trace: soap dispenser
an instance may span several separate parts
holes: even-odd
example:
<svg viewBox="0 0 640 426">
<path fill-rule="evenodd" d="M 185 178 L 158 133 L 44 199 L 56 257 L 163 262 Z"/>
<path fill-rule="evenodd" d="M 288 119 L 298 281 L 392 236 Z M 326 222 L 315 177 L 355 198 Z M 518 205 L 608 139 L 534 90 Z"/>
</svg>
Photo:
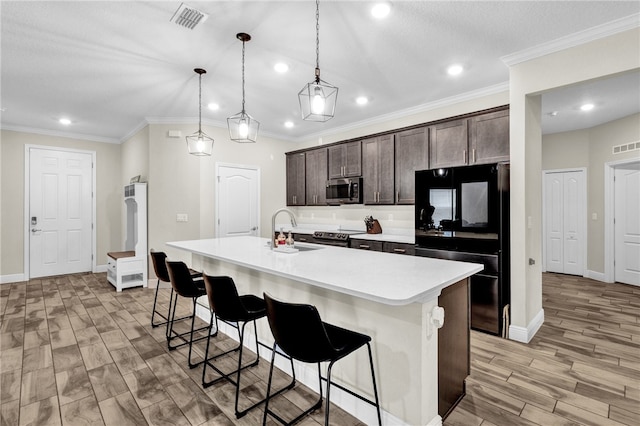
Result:
<svg viewBox="0 0 640 426">
<path fill-rule="evenodd" d="M 286 239 L 286 245 L 292 247 L 294 244 L 294 240 L 290 231 Z"/>
</svg>

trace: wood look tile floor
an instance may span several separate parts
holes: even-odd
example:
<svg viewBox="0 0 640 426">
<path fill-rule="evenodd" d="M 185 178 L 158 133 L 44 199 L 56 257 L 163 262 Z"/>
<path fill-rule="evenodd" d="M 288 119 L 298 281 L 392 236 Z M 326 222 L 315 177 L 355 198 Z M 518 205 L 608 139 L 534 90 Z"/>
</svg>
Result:
<svg viewBox="0 0 640 426">
<path fill-rule="evenodd" d="M 261 424 L 262 411 L 259 407 L 238 421 L 233 414 L 234 387 L 222 381 L 203 391 L 200 383 L 202 367 L 190 370 L 186 361 L 186 348 L 168 352 L 163 327 L 150 328 L 150 317 L 154 290 L 137 288 L 116 293 L 103 274 L 74 274 L 0 286 L 0 425 L 256 425 Z M 543 274 L 543 306 L 545 310 L 545 323 L 531 342 L 527 345 L 472 331 L 471 375 L 467 380 L 467 395 L 445 421 L 444 426 L 465 425 L 640 425 L 640 288 L 617 284 L 606 284 L 578 277 L 553 274 Z M 265 393 L 268 363 L 264 361 L 243 376 L 243 396 L 255 400 Z M 294 390 L 274 402 L 273 406 L 292 418 L 299 409 L 295 403 L 311 401 L 313 397 L 306 387 L 299 385 Z M 357 419 L 336 408 L 332 413 L 332 424 L 343 426 L 360 425 Z M 322 425 L 323 413 L 321 409 L 301 422 L 302 426 Z M 213 340 L 219 352 L 233 343 L 230 339 L 219 336 Z M 169 290 L 161 290 L 159 300 L 165 311 L 168 303 Z M 178 307 L 185 315 L 191 306 L 184 300 Z M 284 383 L 287 377 L 280 373 L 279 383 Z M 202 354 L 203 344 L 196 347 L 196 353 Z"/>
<path fill-rule="evenodd" d="M 261 424 L 263 411 L 258 407 L 239 420 L 234 417 L 235 387 L 222 380 L 205 390 L 201 386 L 202 366 L 190 370 L 187 364 L 187 347 L 172 351 L 167 350 L 164 326 L 151 328 L 150 321 L 155 289 L 136 288 L 117 293 L 107 281 L 105 274 L 74 274 L 0 286 L 0 387 L 1 393 L 0 426 L 45 425 L 241 425 L 245 426 Z M 240 408 L 265 397 L 269 363 L 263 359 L 259 365 L 243 371 Z M 313 402 L 311 391 L 298 383 L 294 389 L 273 400 L 269 406 L 287 418 L 293 418 L 302 411 L 297 405 Z M 335 406 L 330 416 L 336 425 L 358 426 L 363 424 Z M 235 346 L 235 342 L 221 334 L 211 341 L 218 353 Z M 323 424 L 325 411 L 318 410 L 299 424 L 309 426 Z M 215 361 L 229 372 L 234 369 L 237 358 L 232 356 Z M 191 302 L 181 297 L 177 313 L 178 317 L 190 314 Z M 169 289 L 161 289 L 159 296 L 160 311 L 167 312 Z M 279 389 L 287 380 L 287 376 L 279 371 L 273 386 Z M 202 359 L 206 339 L 195 346 L 195 359 Z M 179 324 L 183 331 L 188 330 L 189 321 Z M 208 379 L 215 378 L 215 373 L 208 368 Z M 246 351 L 245 356 L 249 359 L 256 354 Z M 196 328 L 204 326 L 204 322 L 198 319 Z M 268 425 L 277 424 L 270 419 Z"/>
<path fill-rule="evenodd" d="M 471 374 L 466 383 L 467 395 L 444 422 L 445 426 L 496 425 L 640 425 L 640 288 L 616 283 L 608 284 L 579 277 L 548 273 L 543 275 L 543 303 L 545 322 L 529 344 L 523 344 L 475 332 L 471 336 Z"/>
</svg>

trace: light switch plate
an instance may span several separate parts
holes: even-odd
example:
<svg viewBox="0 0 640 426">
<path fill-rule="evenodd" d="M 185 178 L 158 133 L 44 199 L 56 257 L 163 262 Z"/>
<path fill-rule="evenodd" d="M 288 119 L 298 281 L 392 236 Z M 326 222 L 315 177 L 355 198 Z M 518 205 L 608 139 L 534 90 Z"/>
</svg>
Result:
<svg viewBox="0 0 640 426">
<path fill-rule="evenodd" d="M 176 219 L 177 222 L 188 222 L 188 215 L 186 214 L 177 214 Z"/>
</svg>

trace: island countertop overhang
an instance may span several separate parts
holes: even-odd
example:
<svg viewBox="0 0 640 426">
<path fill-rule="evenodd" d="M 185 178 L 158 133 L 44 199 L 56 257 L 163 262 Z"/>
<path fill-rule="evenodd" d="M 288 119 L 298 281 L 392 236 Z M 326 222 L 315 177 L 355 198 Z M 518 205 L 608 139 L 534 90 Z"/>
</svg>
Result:
<svg viewBox="0 0 640 426">
<path fill-rule="evenodd" d="M 265 238 L 246 236 L 169 242 L 168 246 L 211 258 L 306 283 L 318 287 L 389 305 L 405 305 L 416 302 L 421 303 L 438 297 L 442 289 L 483 270 L 483 266 L 479 264 L 351 249 L 347 248 L 299 243 L 295 244 L 303 247 L 316 249 L 294 253 L 283 253 L 271 250 L 267 245 L 269 240 Z"/>
</svg>

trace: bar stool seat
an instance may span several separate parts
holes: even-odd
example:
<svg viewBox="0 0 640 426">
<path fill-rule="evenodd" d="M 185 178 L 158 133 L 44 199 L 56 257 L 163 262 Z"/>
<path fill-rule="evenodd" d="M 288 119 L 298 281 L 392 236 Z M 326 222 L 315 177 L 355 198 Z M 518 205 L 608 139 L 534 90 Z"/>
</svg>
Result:
<svg viewBox="0 0 640 426">
<path fill-rule="evenodd" d="M 150 252 L 155 274 L 157 278 L 157 283 L 155 292 L 153 308 L 151 318 L 151 326 L 154 328 L 163 325 L 168 325 L 174 293 L 172 285 L 171 287 L 169 308 L 166 316 L 157 310 L 157 300 L 161 281 L 170 284 L 170 277 L 165 263 L 167 256 L 164 252 L 158 251 L 151 249 Z M 202 273 L 189 268 L 191 277 L 194 279 L 202 277 Z M 155 317 L 156 315 L 162 318 L 165 321 L 155 322 Z M 186 319 L 190 319 L 190 316 L 179 318 L 174 321 L 180 321 Z"/>
<path fill-rule="evenodd" d="M 239 335 L 239 344 L 231 349 L 213 356 L 209 358 L 210 339 L 211 333 L 208 334 L 202 378 L 202 386 L 206 388 L 221 380 L 225 379 L 234 385 L 236 389 L 235 396 L 235 414 L 237 418 L 241 418 L 250 410 L 263 403 L 266 399 L 259 400 L 243 410 L 239 410 L 239 402 L 241 371 L 247 368 L 258 365 L 260 359 L 256 324 L 257 320 L 266 316 L 266 308 L 264 300 L 254 295 L 238 295 L 236 286 L 232 278 L 227 276 L 210 276 L 205 273 L 204 278 L 205 287 L 210 307 L 212 312 L 210 325 L 211 329 L 215 320 L 217 330 L 219 320 L 224 322 L 235 328 Z M 256 359 L 250 363 L 243 366 L 242 361 L 245 331 L 245 326 L 253 321 L 256 346 Z M 211 362 L 213 360 L 239 350 L 237 368 L 233 371 L 226 373 Z M 221 377 L 208 381 L 206 379 L 207 366 L 219 373 Z M 279 393 L 295 385 L 293 379 L 290 384 L 275 394 Z"/>
<path fill-rule="evenodd" d="M 194 363 L 191 359 L 193 343 L 209 337 L 209 333 L 205 336 L 194 339 L 194 333 L 205 330 L 209 332 L 211 330 L 209 325 L 194 330 L 196 311 L 196 299 L 206 294 L 203 279 L 193 279 L 189 270 L 185 263 L 180 261 L 173 261 L 165 260 L 172 287 L 176 294 L 172 306 L 170 305 L 170 314 L 168 322 L 166 337 L 169 350 L 174 350 L 185 345 L 189 345 L 188 364 L 190 368 L 194 368 L 204 362 L 204 360 Z M 189 332 L 179 333 L 173 329 L 178 301 L 178 296 L 192 299 L 192 314 L 187 318 L 191 318 L 191 327 Z M 183 340 L 181 344 L 174 345 L 171 343 L 175 339 Z"/>
<path fill-rule="evenodd" d="M 329 425 L 330 390 L 333 385 L 374 406 L 377 412 L 378 424 L 382 423 L 370 342 L 371 338 L 366 335 L 323 322 L 317 310 L 314 305 L 288 303 L 277 300 L 264 293 L 268 321 L 274 337 L 274 341 L 272 357 L 267 388 L 267 396 L 262 425 L 266 424 L 267 416 L 270 415 L 281 423 L 287 425 L 294 424 L 313 411 L 321 407 L 323 402 L 322 389 L 322 380 L 327 381 L 327 391 L 325 415 L 325 426 Z M 292 358 L 307 363 L 317 363 L 318 370 L 320 397 L 314 405 L 292 420 L 288 422 L 269 409 L 270 390 L 274 365 L 274 359 L 277 347 Z M 375 402 L 331 381 L 331 370 L 335 362 L 345 357 L 366 344 L 367 345 Z M 322 377 L 320 363 L 329 361 L 326 379 Z"/>
</svg>

